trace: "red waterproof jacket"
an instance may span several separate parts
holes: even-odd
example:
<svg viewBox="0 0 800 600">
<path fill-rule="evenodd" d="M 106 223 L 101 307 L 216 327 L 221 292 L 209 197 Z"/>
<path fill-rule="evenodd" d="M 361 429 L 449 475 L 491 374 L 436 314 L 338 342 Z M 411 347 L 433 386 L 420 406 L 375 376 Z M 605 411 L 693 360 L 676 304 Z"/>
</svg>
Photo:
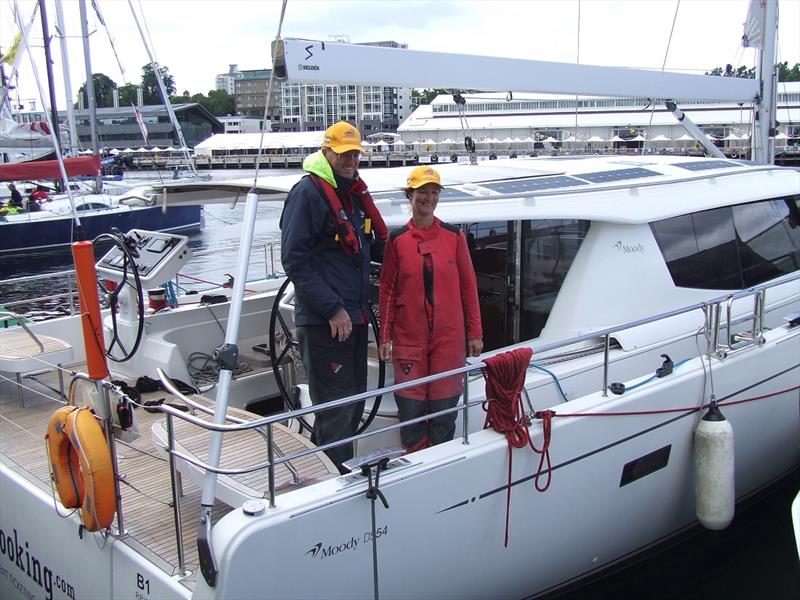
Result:
<svg viewBox="0 0 800 600">
<path fill-rule="evenodd" d="M 483 338 L 475 275 L 464 234 L 458 228 L 434 218 L 433 226 L 425 229 L 416 227 L 411 220 L 402 228 L 393 232 L 385 249 L 380 286 L 381 343 L 391 341 L 395 382 L 398 383 L 463 366 L 465 362 L 467 339 Z M 439 400 L 460 394 L 463 378 L 459 376 L 401 390 L 397 395 L 420 400 Z"/>
</svg>

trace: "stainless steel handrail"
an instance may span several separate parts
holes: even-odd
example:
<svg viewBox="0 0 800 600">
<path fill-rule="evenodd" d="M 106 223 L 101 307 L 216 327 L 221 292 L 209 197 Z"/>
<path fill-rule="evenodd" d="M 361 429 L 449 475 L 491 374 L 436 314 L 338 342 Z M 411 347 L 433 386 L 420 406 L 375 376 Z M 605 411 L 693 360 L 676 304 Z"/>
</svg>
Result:
<svg viewBox="0 0 800 600">
<path fill-rule="evenodd" d="M 399 384 L 395 384 L 326 403 L 322 405 L 312 406 L 258 419 L 242 424 L 227 425 L 210 423 L 164 405 L 160 409 L 195 425 L 211 431 L 232 432 L 267 426 L 320 411 L 333 409 L 368 399 L 380 394 L 386 394 L 417 385 L 457 375 L 467 375 L 486 366 L 484 361 L 476 361 L 455 369 Z M 771 282 L 715 298 L 709 301 L 697 303 L 579 336 L 536 347 L 536 354 L 578 344 L 585 341 L 605 337 L 617 332 L 698 310 L 716 313 L 713 327 L 720 328 L 721 303 L 757 294 L 763 294 L 765 290 L 778 285 L 800 280 L 800 272 Z M 274 470 L 274 466 L 308 455 L 395 429 L 413 423 L 428 420 L 428 415 L 391 425 L 357 435 L 332 443 L 311 448 L 258 465 L 242 469 L 223 469 L 210 466 L 194 458 L 178 453 L 180 458 L 200 468 L 222 474 L 242 474 L 264 468 Z M 467 412 L 469 407 L 481 404 L 483 400 L 464 402 L 459 406 L 440 412 L 444 414 L 459 411 Z M 604 354 L 604 374 L 607 369 L 608 357 Z M 718 332 L 711 331 L 712 338 L 718 338 Z M 715 350 L 716 346 L 710 345 L 711 351 Z M 517 344 L 517 348 L 528 344 Z M 465 434 L 464 443 L 468 441 Z"/>
<path fill-rule="evenodd" d="M 178 506 L 178 474 L 176 459 L 183 460 L 199 469 L 225 475 L 244 474 L 264 469 L 268 471 L 267 505 L 272 509 L 276 508 L 275 467 L 303 457 L 419 422 L 427 421 L 428 415 L 386 426 L 327 444 L 276 457 L 273 441 L 273 424 L 293 419 L 318 411 L 333 409 L 372 397 L 459 374 L 464 376 L 464 402 L 460 405 L 440 412 L 445 414 L 463 411 L 462 444 L 469 444 L 468 416 L 470 408 L 484 403 L 484 399 L 469 401 L 469 377 L 471 373 L 486 366 L 484 361 L 476 361 L 463 367 L 401 384 L 396 384 L 327 403 L 250 421 L 228 425 L 208 422 L 164 404 L 158 408 L 166 414 L 170 475 L 172 483 L 176 540 L 181 575 L 185 573 L 185 565 L 180 510 Z M 212 466 L 194 456 L 176 450 L 172 418 L 178 418 L 210 431 L 232 432 L 265 427 L 268 446 L 267 462 L 237 469 Z M 706 329 L 713 327 L 709 337 L 717 340 L 720 321 L 721 303 L 752 295 L 756 296 L 753 309 L 753 333 L 754 343 L 762 325 L 766 288 L 800 280 L 800 272 L 772 282 L 649 317 L 537 347 L 537 354 L 575 345 L 590 340 L 603 339 L 603 396 L 607 385 L 611 334 L 697 310 L 703 311 Z M 747 316 L 731 319 L 729 308 L 728 334 L 733 323 L 747 320 Z M 191 406 L 205 411 L 205 408 L 178 393 Z M 717 349 L 715 345 L 709 345 L 709 354 Z M 234 416 L 225 420 L 238 421 Z"/>
</svg>

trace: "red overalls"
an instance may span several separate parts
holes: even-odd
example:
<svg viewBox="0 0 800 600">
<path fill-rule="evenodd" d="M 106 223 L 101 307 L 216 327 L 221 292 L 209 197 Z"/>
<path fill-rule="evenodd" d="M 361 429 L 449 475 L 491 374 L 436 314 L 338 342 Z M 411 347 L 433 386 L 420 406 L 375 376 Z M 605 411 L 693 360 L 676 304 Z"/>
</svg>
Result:
<svg viewBox="0 0 800 600">
<path fill-rule="evenodd" d="M 464 366 L 466 354 L 466 339 L 482 339 L 482 331 L 475 276 L 465 237 L 459 229 L 434 218 L 434 224 L 428 229 L 417 228 L 411 220 L 402 228 L 392 234 L 385 250 L 380 285 L 380 343 L 391 341 L 395 382 L 399 383 Z M 438 400 L 457 396 L 461 393 L 463 376 L 456 376 L 404 389 L 398 394 L 417 400 Z"/>
</svg>

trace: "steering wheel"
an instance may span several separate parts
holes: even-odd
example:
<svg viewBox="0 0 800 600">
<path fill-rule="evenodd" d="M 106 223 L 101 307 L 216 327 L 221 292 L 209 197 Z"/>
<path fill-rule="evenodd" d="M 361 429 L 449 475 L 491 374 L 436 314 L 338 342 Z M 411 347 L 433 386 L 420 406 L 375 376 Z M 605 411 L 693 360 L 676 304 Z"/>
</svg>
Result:
<svg viewBox="0 0 800 600">
<path fill-rule="evenodd" d="M 287 389 L 281 366 L 293 362 L 296 381 L 306 380 L 305 370 L 300 353 L 295 329 L 286 321 L 282 310 L 293 310 L 292 301 L 294 297 L 294 287 L 290 288 L 291 282 L 287 277 L 277 292 L 271 309 L 269 327 L 269 347 L 271 364 L 277 386 L 286 406 L 295 411 L 300 408 L 297 398 Z M 382 395 L 377 395 L 374 400 L 372 408 L 355 433 L 362 434 L 372 422 L 376 416 L 380 406 Z M 370 306 L 369 316 L 375 340 L 379 340 L 379 327 L 374 312 Z M 386 367 L 384 361 L 379 361 L 378 387 L 382 388 L 385 384 Z M 299 418 L 301 426 L 311 431 L 312 427 L 303 417 Z"/>
<path fill-rule="evenodd" d="M 93 240 L 95 249 L 100 242 L 110 241 L 119 248 L 123 255 L 123 264 L 121 280 L 113 289 L 106 284 L 105 280 L 98 279 L 98 284 L 100 291 L 108 300 L 112 325 L 111 339 L 106 350 L 106 356 L 117 362 L 124 362 L 129 360 L 134 356 L 140 345 L 143 335 L 145 310 L 143 288 L 131 248 L 126 243 L 124 235 L 118 233 L 114 234 L 101 234 Z M 136 307 L 137 335 L 132 346 L 129 351 L 120 338 L 117 321 L 118 303 L 120 294 L 127 290 L 131 290 L 127 297 L 134 299 Z M 113 353 L 114 346 L 118 346 L 121 352 L 119 356 Z"/>
</svg>

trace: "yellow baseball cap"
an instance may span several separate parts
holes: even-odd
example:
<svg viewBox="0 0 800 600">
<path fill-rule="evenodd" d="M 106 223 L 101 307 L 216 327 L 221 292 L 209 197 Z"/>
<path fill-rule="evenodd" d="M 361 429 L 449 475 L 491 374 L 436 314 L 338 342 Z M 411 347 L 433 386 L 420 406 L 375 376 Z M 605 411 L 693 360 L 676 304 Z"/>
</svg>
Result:
<svg viewBox="0 0 800 600">
<path fill-rule="evenodd" d="M 360 133 L 356 127 L 344 121 L 339 121 L 328 128 L 325 132 L 322 147 L 329 148 L 338 154 L 354 150 L 359 151 L 363 150 L 361 143 L 362 139 Z"/>
<path fill-rule="evenodd" d="M 427 165 L 422 165 L 412 170 L 408 176 L 407 181 L 407 187 L 414 189 L 419 188 L 428 183 L 433 183 L 442 188 L 439 172 Z"/>
</svg>

